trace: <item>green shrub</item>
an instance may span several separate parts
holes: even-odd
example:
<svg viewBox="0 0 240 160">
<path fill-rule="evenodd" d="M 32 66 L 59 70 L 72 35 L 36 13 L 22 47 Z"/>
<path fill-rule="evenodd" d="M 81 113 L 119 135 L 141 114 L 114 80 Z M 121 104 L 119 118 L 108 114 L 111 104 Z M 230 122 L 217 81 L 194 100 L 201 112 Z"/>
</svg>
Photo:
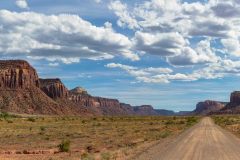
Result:
<svg viewBox="0 0 240 160">
<path fill-rule="evenodd" d="M 87 153 L 83 153 L 81 156 L 81 160 L 95 160 L 95 158 L 91 155 Z"/>
<path fill-rule="evenodd" d="M 69 152 L 70 150 L 70 141 L 68 140 L 64 140 L 61 142 L 62 143 L 58 145 L 59 151 L 62 152 Z"/>
<path fill-rule="evenodd" d="M 190 126 L 196 123 L 197 123 L 197 118 L 195 117 L 188 117 L 187 120 L 187 125 Z"/>
<path fill-rule="evenodd" d="M 172 120 L 167 120 L 165 123 L 165 125 L 169 125 L 174 124 L 174 121 Z"/>
<path fill-rule="evenodd" d="M 47 129 L 43 126 L 41 126 L 40 129 L 42 132 L 46 130 Z"/>
<path fill-rule="evenodd" d="M 185 123 L 182 119 L 181 122 L 180 120 L 178 124 L 185 124 Z"/>
<path fill-rule="evenodd" d="M 171 132 L 169 131 L 165 131 L 161 133 L 160 136 L 162 138 L 168 138 L 166 137 L 170 136 Z"/>
<path fill-rule="evenodd" d="M 111 157 L 110 153 L 102 153 L 101 156 L 101 160 L 110 160 L 111 158 Z"/>
<path fill-rule="evenodd" d="M 6 120 L 8 124 L 9 123 L 13 123 L 13 121 L 11 120 Z"/>
<path fill-rule="evenodd" d="M 9 118 L 13 118 L 17 116 L 11 115 L 10 114 L 6 112 L 2 112 L 0 115 L 0 118 L 8 119 Z"/>
<path fill-rule="evenodd" d="M 27 121 L 34 122 L 36 121 L 34 118 L 30 117 L 27 119 Z"/>
</svg>

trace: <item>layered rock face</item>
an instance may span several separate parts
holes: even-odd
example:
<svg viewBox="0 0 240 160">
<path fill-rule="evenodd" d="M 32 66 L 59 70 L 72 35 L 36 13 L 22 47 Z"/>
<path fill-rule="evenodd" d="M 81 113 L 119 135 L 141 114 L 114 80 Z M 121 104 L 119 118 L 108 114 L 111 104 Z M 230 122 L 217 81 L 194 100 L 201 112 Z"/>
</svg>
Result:
<svg viewBox="0 0 240 160">
<path fill-rule="evenodd" d="M 68 90 L 61 81 L 60 79 L 40 79 L 40 87 L 43 92 L 50 97 L 54 99 L 61 98 L 67 98 L 68 96 Z"/>
<path fill-rule="evenodd" d="M 19 89 L 35 87 L 39 87 L 39 83 L 38 76 L 34 68 L 30 66 L 28 62 L 20 60 L 16 60 L 6 61 L 0 60 L 0 89 Z"/>
<path fill-rule="evenodd" d="M 230 99 L 230 103 L 240 105 L 240 91 L 236 91 L 232 93 L 231 94 Z"/>
<path fill-rule="evenodd" d="M 85 90 L 80 87 L 78 87 L 74 89 L 69 91 L 69 94 L 68 99 L 73 102 L 77 104 L 85 106 L 92 110 L 95 114 L 104 115 L 124 115 L 128 114 L 128 113 L 124 107 L 122 107 L 119 101 L 115 99 L 110 99 L 99 97 L 94 97 L 88 94 Z"/>
<path fill-rule="evenodd" d="M 222 102 L 220 102 L 208 100 L 207 101 L 201 102 L 198 103 L 195 110 L 194 109 L 193 114 L 200 115 L 206 115 L 212 112 L 216 112 L 224 108 L 225 106 L 226 105 Z"/>
<path fill-rule="evenodd" d="M 93 99 L 93 97 L 89 95 L 85 90 L 80 87 L 77 87 L 69 91 L 69 94 L 68 99 L 73 102 L 80 104 L 81 104 L 88 107 L 91 106 L 99 106 L 100 104 Z"/>
<path fill-rule="evenodd" d="M 234 91 L 233 93 L 232 91 L 230 98 L 230 102 L 226 104 L 226 106 L 218 112 L 216 113 L 219 114 L 240 114 L 240 91 Z"/>
<path fill-rule="evenodd" d="M 39 88 L 39 81 L 38 76 L 36 71 L 28 62 L 20 60 L 12 60 L 8 61 L 0 61 L 0 110 L 3 111 L 20 113 L 35 114 L 61 114 L 62 112 L 58 110 L 58 104 L 56 103 L 42 92 Z"/>
<path fill-rule="evenodd" d="M 132 114 L 128 112 L 127 108 L 126 108 L 123 106 L 121 104 L 118 100 L 114 99 L 110 99 L 98 97 L 94 97 L 95 101 L 97 101 L 98 102 L 100 107 L 99 107 L 103 115 L 127 115 Z"/>
</svg>

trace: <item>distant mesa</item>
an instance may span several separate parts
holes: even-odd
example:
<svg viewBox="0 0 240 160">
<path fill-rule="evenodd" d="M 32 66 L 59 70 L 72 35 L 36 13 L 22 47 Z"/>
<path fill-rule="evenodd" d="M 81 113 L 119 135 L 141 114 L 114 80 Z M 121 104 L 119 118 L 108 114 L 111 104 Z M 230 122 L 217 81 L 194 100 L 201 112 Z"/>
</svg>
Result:
<svg viewBox="0 0 240 160">
<path fill-rule="evenodd" d="M 200 115 L 206 115 L 212 112 L 215 112 L 220 110 L 224 108 L 226 104 L 227 103 L 217 101 L 207 100 L 203 102 L 199 102 L 196 106 L 196 108 L 193 112 L 193 114 Z"/>
<path fill-rule="evenodd" d="M 231 93 L 230 98 L 230 102 L 226 102 L 208 101 L 198 103 L 196 108 L 192 113 L 192 114 L 199 115 L 205 115 L 228 114 L 240 114 L 240 91 L 235 91 Z"/>
</svg>

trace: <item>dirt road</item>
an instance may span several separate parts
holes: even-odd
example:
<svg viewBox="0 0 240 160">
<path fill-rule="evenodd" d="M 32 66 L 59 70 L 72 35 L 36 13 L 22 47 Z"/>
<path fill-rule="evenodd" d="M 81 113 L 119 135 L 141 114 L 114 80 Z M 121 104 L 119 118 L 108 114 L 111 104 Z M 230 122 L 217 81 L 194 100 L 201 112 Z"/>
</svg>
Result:
<svg viewBox="0 0 240 160">
<path fill-rule="evenodd" d="M 182 134 L 173 141 L 169 143 L 160 144 L 152 148 L 140 155 L 137 159 L 140 160 L 240 160 L 240 139 L 216 125 L 214 123 L 211 118 L 206 117 L 201 120 L 201 122 L 184 133 Z"/>
</svg>

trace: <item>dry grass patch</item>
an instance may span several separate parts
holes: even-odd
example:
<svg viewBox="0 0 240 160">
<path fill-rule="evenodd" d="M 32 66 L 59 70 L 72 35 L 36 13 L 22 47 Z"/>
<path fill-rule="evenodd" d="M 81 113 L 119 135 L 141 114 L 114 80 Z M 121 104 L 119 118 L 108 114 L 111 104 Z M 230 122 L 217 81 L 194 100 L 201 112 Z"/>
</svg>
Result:
<svg viewBox="0 0 240 160">
<path fill-rule="evenodd" d="M 230 131 L 239 137 L 240 137 L 240 116 L 238 115 L 233 115 L 235 116 L 230 115 L 227 115 L 223 116 L 213 116 L 213 118 L 216 124 L 217 124 L 226 129 Z"/>
<path fill-rule="evenodd" d="M 0 147 L 0 151 L 13 150 L 21 151 L 38 150 L 59 150 L 62 152 L 69 152 L 71 158 L 77 155 L 82 157 L 82 159 L 121 159 L 122 157 L 126 157 L 142 145 L 158 141 L 165 138 L 178 134 L 198 121 L 198 118 L 194 117 L 140 117 L 136 116 L 130 117 L 96 117 L 92 118 L 72 117 L 13 117 L 6 118 L 0 117 L 0 143 L 2 144 Z M 70 159 L 69 155 L 66 156 Z"/>
</svg>

